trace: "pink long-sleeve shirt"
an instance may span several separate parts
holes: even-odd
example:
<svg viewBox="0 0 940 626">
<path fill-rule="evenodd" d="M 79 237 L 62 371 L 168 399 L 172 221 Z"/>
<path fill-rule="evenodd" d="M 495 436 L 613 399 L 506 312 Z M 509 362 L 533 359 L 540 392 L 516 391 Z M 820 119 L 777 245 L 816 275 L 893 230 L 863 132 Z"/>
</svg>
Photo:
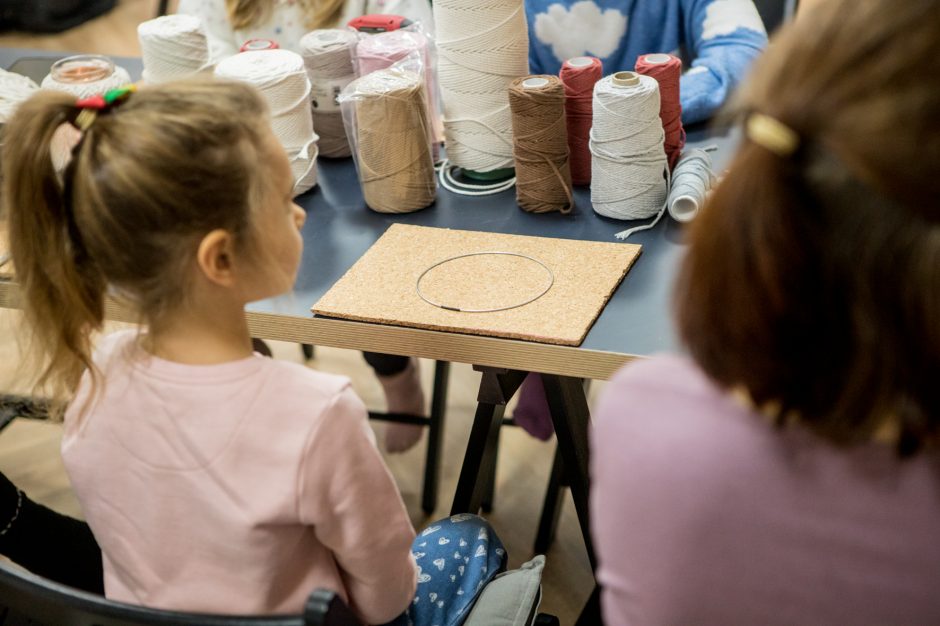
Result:
<svg viewBox="0 0 940 626">
<path fill-rule="evenodd" d="M 811 625 L 820 624 L 940 624 L 940 457 L 935 450 L 901 462 L 890 445 L 876 442 L 850 449 L 839 449 L 799 427 L 782 431 L 713 385 L 693 363 L 677 357 L 659 357 L 624 368 L 607 386 L 594 412 L 595 426 L 592 435 L 592 522 L 605 622 L 607 626 L 709 624 Z"/>
<path fill-rule="evenodd" d="M 363 404 L 351 390 L 347 379 L 257 355 L 221 365 L 197 366 L 174 363 L 151 356 L 139 347 L 133 332 L 121 332 L 103 339 L 94 357 L 106 383 L 85 414 L 80 410 L 90 391 L 87 376 L 66 416 L 62 453 L 73 487 L 103 553 L 106 595 L 113 599 L 161 608 L 234 614 L 299 613 L 309 593 L 320 586 L 338 591 L 368 624 L 390 621 L 409 605 L 416 587 L 416 567 L 409 548 L 415 534 L 397 488 L 376 447 Z"/>
</svg>

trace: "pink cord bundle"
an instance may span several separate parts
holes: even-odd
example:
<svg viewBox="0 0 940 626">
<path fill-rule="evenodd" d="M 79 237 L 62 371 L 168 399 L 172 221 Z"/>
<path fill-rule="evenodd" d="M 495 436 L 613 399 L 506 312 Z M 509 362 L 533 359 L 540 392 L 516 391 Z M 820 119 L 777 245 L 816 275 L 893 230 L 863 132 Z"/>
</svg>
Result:
<svg viewBox="0 0 940 626">
<path fill-rule="evenodd" d="M 443 128 L 439 113 L 438 90 L 435 69 L 432 64 L 432 57 L 428 38 L 420 32 L 401 29 L 362 37 L 356 47 L 355 53 L 359 76 L 364 76 L 375 71 L 388 68 L 412 55 L 419 57 L 425 79 L 429 113 L 435 142 L 441 141 L 443 137 Z"/>
<path fill-rule="evenodd" d="M 660 86 L 661 103 L 660 114 L 665 134 L 665 142 L 664 146 L 668 159 L 670 170 L 674 167 L 680 156 L 685 143 L 685 133 L 681 119 L 682 110 L 680 100 L 680 79 L 682 67 L 681 60 L 673 55 L 661 54 L 650 54 L 640 56 L 637 60 L 635 70 L 638 74 L 646 75 L 656 79 Z"/>
<path fill-rule="evenodd" d="M 592 108 L 594 84 L 602 77 L 603 72 L 601 60 L 591 57 L 577 57 L 566 61 L 560 71 L 560 78 L 564 86 L 565 94 L 565 113 L 570 157 L 569 159 L 572 183 L 576 185 L 588 185 L 591 181 L 591 156 L 589 144 L 593 113 Z"/>
</svg>

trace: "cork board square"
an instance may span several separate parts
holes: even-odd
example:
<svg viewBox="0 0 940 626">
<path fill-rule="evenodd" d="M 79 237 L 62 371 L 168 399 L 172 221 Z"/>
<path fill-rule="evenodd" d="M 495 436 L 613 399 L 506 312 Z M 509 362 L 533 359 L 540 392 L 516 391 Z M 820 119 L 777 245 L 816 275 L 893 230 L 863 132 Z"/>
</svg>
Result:
<svg viewBox="0 0 940 626">
<path fill-rule="evenodd" d="M 593 242 L 467 231 L 394 224 L 312 308 L 313 313 L 338 318 L 429 329 L 519 339 L 562 345 L 579 346 L 608 300 L 640 253 L 641 246 L 633 244 Z M 430 300 L 460 309 L 491 309 L 520 303 L 539 295 L 550 284 L 547 292 L 526 305 L 495 312 L 471 312 L 448 310 L 428 303 L 419 296 L 416 286 L 421 277 L 421 292 Z M 511 253 L 522 256 L 477 254 L 483 252 Z"/>
</svg>

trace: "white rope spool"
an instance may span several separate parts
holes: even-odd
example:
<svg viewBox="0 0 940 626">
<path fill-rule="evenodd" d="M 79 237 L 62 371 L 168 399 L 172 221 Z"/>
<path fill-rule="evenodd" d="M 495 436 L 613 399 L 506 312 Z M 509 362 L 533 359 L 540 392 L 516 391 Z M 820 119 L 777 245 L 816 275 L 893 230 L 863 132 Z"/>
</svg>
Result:
<svg viewBox="0 0 940 626">
<path fill-rule="evenodd" d="M 6 123 L 12 116 L 18 106 L 34 94 L 40 87 L 29 78 L 16 73 L 0 69 L 0 123 Z"/>
<path fill-rule="evenodd" d="M 192 15 L 176 14 L 164 16 L 141 23 L 138 27 L 138 32 L 144 68 L 142 75 L 144 82 L 156 84 L 183 78 L 205 70 L 209 64 L 209 49 L 205 29 L 200 19 Z"/>
<path fill-rule="evenodd" d="M 589 143 L 592 156 L 592 174 L 591 197 L 594 209 L 599 215 L 622 220 L 644 219 L 656 215 L 665 209 L 668 187 L 668 166 L 664 149 L 664 131 L 659 117 L 660 99 L 658 84 L 654 78 L 629 72 L 618 72 L 599 81 L 594 87 L 593 120 Z"/>
<path fill-rule="evenodd" d="M 53 64 L 51 71 L 42 81 L 41 87 L 71 94 L 77 98 L 83 98 L 104 93 L 108 91 L 132 83 L 129 72 L 106 57 L 98 55 L 77 55 L 62 59 Z"/>
<path fill-rule="evenodd" d="M 343 122 L 341 110 L 337 98 L 344 88 L 356 78 L 352 60 L 352 51 L 357 40 L 357 35 L 353 31 L 338 29 L 322 29 L 307 33 L 300 41 L 301 52 L 312 89 L 313 121 L 319 135 L 319 148 L 324 157 L 345 157 L 350 155 L 350 149 Z"/>
<path fill-rule="evenodd" d="M 215 74 L 220 77 L 248 82 L 258 88 L 270 107 L 272 129 L 287 153 L 295 180 L 295 196 L 304 193 L 317 183 L 316 159 L 318 154 L 311 110 L 310 98 L 311 88 L 302 57 L 298 54 L 287 50 L 265 50 L 240 53 L 221 61 L 215 68 Z"/>
<path fill-rule="evenodd" d="M 509 87 L 514 79 L 528 74 L 528 37 L 523 0 L 435 0 L 433 7 L 437 37 L 439 84 L 443 103 L 445 135 L 448 159 L 453 164 L 467 170 L 484 172 L 513 167 L 513 139 L 508 95 Z"/>
<path fill-rule="evenodd" d="M 683 152 L 673 172 L 672 183 L 668 198 L 668 209 L 671 216 L 678 222 L 685 223 L 692 221 L 704 204 L 706 196 L 715 181 L 715 177 L 712 171 L 712 164 L 711 157 L 705 149 L 694 148 Z"/>
</svg>

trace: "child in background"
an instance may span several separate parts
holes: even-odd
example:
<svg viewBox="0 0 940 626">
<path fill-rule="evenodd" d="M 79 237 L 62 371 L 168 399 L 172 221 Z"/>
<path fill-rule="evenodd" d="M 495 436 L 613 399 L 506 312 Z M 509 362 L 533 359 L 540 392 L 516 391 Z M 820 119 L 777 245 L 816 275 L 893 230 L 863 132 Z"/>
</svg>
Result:
<svg viewBox="0 0 940 626">
<path fill-rule="evenodd" d="M 303 35 L 313 30 L 329 28 L 342 28 L 352 19 L 367 14 L 387 14 L 400 15 L 431 28 L 432 16 L 429 0 L 180 0 L 177 12 L 195 15 L 202 19 L 209 37 L 211 58 L 214 62 L 238 52 L 242 44 L 249 39 L 268 39 L 276 41 L 283 48 L 300 53 L 299 42 Z"/>
<path fill-rule="evenodd" d="M 650 53 L 670 53 L 680 55 L 687 70 L 681 78 L 680 95 L 684 123 L 689 124 L 707 119 L 723 104 L 767 43 L 766 29 L 752 0 L 525 0 L 530 40 L 530 72 L 558 74 L 564 60 L 588 54 L 600 58 L 606 73 L 633 69 L 638 56 Z"/>
<path fill-rule="evenodd" d="M 365 623 L 384 623 L 408 610 L 416 625 L 465 612 L 477 592 L 502 566 L 506 556 L 493 532 L 480 519 L 468 515 L 439 523 L 424 533 L 449 534 L 454 545 L 466 541 L 488 567 L 471 567 L 451 585 L 439 579 L 457 573 L 457 561 L 449 557 L 445 569 L 420 577 L 419 600 L 431 586 L 444 605 L 414 601 L 420 571 L 410 550 L 414 532 L 395 484 L 375 446 L 365 409 L 346 379 L 252 354 L 244 304 L 290 290 L 301 254 L 304 212 L 292 202 L 292 177 L 286 155 L 272 133 L 261 96 L 248 85 L 218 81 L 195 81 L 111 92 L 105 98 L 79 101 L 58 92 L 41 92 L 23 104 L 5 129 L 3 200 L 9 211 L 10 242 L 35 355 L 42 357 L 39 385 L 54 397 L 67 402 L 62 452 L 69 477 L 103 554 L 104 586 L 108 598 L 160 608 L 223 613 L 300 613 L 309 592 L 320 586 L 338 591 Z M 119 295 L 138 311 L 144 328 L 103 337 L 92 355 L 92 333 L 101 329 L 106 295 Z M 72 125 L 80 132 L 65 171 L 56 171 L 50 154 L 53 140 Z M 419 565 L 436 559 L 437 542 L 420 547 Z"/>
<path fill-rule="evenodd" d="M 178 12 L 199 16 L 207 30 L 213 63 L 237 53 L 245 40 L 257 38 L 274 40 L 283 48 L 300 53 L 299 40 L 311 30 L 344 27 L 349 20 L 362 15 L 377 13 L 401 15 L 432 28 L 432 16 L 429 0 L 180 0 Z M 366 352 L 363 356 L 376 373 L 386 398 L 388 412 L 421 416 L 425 414 L 425 401 L 421 385 L 417 360 L 402 356 Z M 420 440 L 424 426 L 388 422 L 385 426 L 385 448 L 394 453 L 407 451 Z"/>
<path fill-rule="evenodd" d="M 529 0 L 525 0 L 529 31 L 531 72 L 557 74 L 566 59 L 583 55 L 596 56 L 602 60 L 605 74 L 633 69 L 638 56 L 650 53 L 675 53 L 685 57 L 683 65 L 689 69 L 681 76 L 680 95 L 683 123 L 688 124 L 707 119 L 723 104 L 767 43 L 766 30 L 752 0 Z M 513 415 L 516 423 L 536 438 L 546 440 L 552 436 L 553 429 L 541 378 L 538 374 L 530 374 L 523 383 Z"/>
<path fill-rule="evenodd" d="M 692 229 L 676 294 L 678 329 L 690 357 L 660 356 L 630 365 L 614 377 L 598 401 L 592 438 L 592 522 L 605 621 L 609 624 L 940 624 L 940 320 L 940 39 L 940 4 L 934 0 L 827 0 L 780 33 L 743 88 L 738 103 L 746 121 L 739 153 Z"/>
</svg>

